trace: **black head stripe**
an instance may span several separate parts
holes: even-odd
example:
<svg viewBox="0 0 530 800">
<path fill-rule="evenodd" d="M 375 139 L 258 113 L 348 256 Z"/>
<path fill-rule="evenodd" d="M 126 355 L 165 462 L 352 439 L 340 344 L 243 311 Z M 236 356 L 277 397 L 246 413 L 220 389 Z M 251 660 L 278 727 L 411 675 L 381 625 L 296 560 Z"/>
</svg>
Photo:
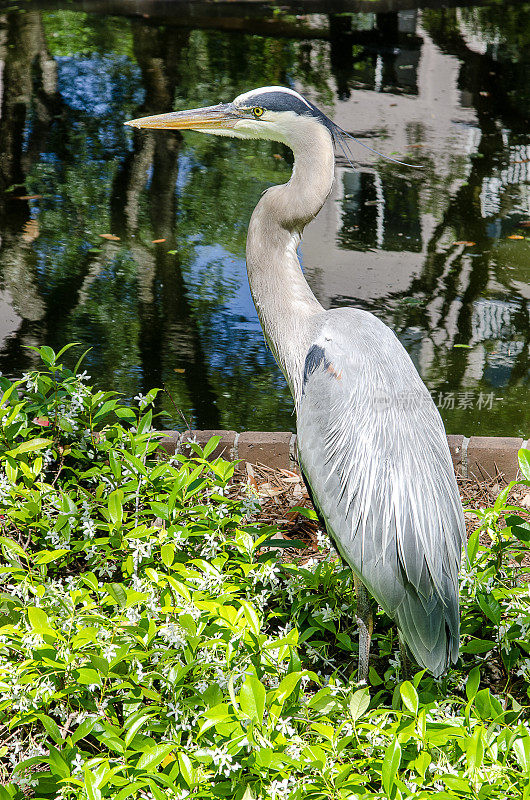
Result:
<svg viewBox="0 0 530 800">
<path fill-rule="evenodd" d="M 299 115 L 315 117 L 322 123 L 329 127 L 329 123 L 333 124 L 318 108 L 308 101 L 305 101 L 290 92 L 274 91 L 266 91 L 259 93 L 259 92 L 245 99 L 245 106 L 251 107 L 260 107 L 275 112 L 280 112 L 291 111 Z"/>
</svg>

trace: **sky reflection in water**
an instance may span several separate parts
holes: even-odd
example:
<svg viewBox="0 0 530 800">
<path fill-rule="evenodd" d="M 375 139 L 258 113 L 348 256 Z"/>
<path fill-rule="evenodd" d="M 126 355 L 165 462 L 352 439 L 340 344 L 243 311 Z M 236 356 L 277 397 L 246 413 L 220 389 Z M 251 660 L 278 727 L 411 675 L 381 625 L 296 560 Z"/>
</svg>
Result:
<svg viewBox="0 0 530 800">
<path fill-rule="evenodd" d="M 244 249 L 248 218 L 265 187 L 289 179 L 291 156 L 284 146 L 263 142 L 237 142 L 198 135 L 134 132 L 122 127 L 125 119 L 230 99 L 248 88 L 275 83 L 291 85 L 308 95 L 340 124 L 378 150 L 425 165 L 421 173 L 382 161 L 353 146 L 359 165 L 355 171 L 339 153 L 334 190 L 320 216 L 309 226 L 301 251 L 305 274 L 325 308 L 351 304 L 374 312 L 398 333 L 439 405 L 449 432 L 528 436 L 530 226 L 528 109 L 529 7 L 520 3 L 397 13 L 293 14 L 286 8 L 265 22 L 254 5 L 229 31 L 228 15 L 213 17 L 207 4 L 198 4 L 193 18 L 89 14 L 70 3 L 67 10 L 38 2 L 0 15 L 0 60 L 3 64 L 0 128 L 0 369 L 15 376 L 34 365 L 34 355 L 23 346 L 46 343 L 57 349 L 70 340 L 90 348 L 87 367 L 98 385 L 134 396 L 156 385 L 168 388 L 160 407 L 170 413 L 166 427 L 184 427 L 184 418 L 197 428 L 293 429 L 292 399 L 264 342 L 246 281 Z"/>
</svg>

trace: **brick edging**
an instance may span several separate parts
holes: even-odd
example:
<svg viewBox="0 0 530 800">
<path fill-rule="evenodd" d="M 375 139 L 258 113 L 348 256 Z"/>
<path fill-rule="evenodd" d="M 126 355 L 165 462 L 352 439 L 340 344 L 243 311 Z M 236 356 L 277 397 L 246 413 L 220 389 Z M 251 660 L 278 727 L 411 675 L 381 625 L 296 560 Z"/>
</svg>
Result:
<svg viewBox="0 0 530 800">
<path fill-rule="evenodd" d="M 241 433 L 231 430 L 197 430 L 184 432 L 172 431 L 164 431 L 166 437 L 160 444 L 170 455 L 179 452 L 188 455 L 191 451 L 186 441 L 193 440 L 203 446 L 215 435 L 220 436 L 220 442 L 211 455 L 212 459 L 220 455 L 229 460 L 239 459 L 243 462 L 260 463 L 272 468 L 298 471 L 296 456 L 296 435 L 288 432 L 246 431 Z M 448 443 L 456 474 L 465 477 L 475 478 L 482 480 L 501 475 L 507 481 L 514 479 L 518 472 L 518 449 L 528 446 L 528 440 L 515 437 L 488 437 L 474 436 L 468 439 L 462 435 L 447 435 Z"/>
</svg>

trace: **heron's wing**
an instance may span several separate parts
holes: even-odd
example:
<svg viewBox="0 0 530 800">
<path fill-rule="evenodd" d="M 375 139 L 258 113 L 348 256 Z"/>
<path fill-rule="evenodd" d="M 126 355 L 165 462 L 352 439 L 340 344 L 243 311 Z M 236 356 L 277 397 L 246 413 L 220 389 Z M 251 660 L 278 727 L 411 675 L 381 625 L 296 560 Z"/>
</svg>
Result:
<svg viewBox="0 0 530 800">
<path fill-rule="evenodd" d="M 300 462 L 327 527 L 340 552 L 386 612 L 394 618 L 417 661 L 438 676 L 458 655 L 459 629 L 458 576 L 465 531 L 461 504 L 442 421 L 434 404 L 404 348 L 387 326 L 366 312 L 348 309 L 327 312 L 323 326 L 306 355 L 302 395 L 298 398 L 297 431 Z"/>
</svg>

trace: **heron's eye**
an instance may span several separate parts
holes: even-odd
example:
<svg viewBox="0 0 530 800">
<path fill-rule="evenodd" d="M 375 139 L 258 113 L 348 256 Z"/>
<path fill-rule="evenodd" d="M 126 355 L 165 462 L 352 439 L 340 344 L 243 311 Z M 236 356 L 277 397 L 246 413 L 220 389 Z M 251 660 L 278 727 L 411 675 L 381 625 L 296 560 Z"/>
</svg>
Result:
<svg viewBox="0 0 530 800">
<path fill-rule="evenodd" d="M 264 109 L 261 107 L 254 107 L 252 111 L 253 115 L 257 118 L 261 117 L 264 113 Z"/>
</svg>

